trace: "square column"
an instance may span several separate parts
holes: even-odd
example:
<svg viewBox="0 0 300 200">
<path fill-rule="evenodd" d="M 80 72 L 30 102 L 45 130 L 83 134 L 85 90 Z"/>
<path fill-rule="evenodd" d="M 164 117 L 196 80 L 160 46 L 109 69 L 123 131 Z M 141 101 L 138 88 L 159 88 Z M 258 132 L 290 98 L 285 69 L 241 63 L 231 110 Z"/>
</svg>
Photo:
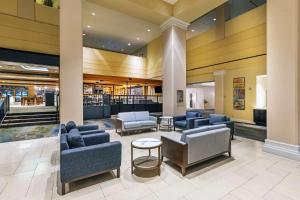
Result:
<svg viewBox="0 0 300 200">
<path fill-rule="evenodd" d="M 186 50 L 186 31 L 189 24 L 175 18 L 171 18 L 161 25 L 161 29 L 163 30 L 163 75 L 163 114 L 170 116 L 185 114 L 186 108 Z"/>
<path fill-rule="evenodd" d="M 300 33 L 299 29 L 300 9 L 300 4 L 298 0 L 280 1 L 282 0 L 271 0 L 267 2 L 267 77 L 268 75 L 267 88 L 267 140 L 265 141 L 264 150 L 265 151 L 293 159 L 300 160 L 299 117 L 299 105 L 300 101 L 299 92 L 299 69 L 300 65 L 299 54 L 300 50 L 299 37 Z"/>
<path fill-rule="evenodd" d="M 225 79 L 225 75 L 226 71 L 224 70 L 214 71 L 215 89 L 215 112 L 219 114 L 224 114 L 225 111 L 224 107 L 225 94 L 224 89 Z"/>
<path fill-rule="evenodd" d="M 83 124 L 83 66 L 82 33 L 82 0 L 64 0 L 60 2 L 60 119 L 61 123 L 65 123 L 71 120 L 76 122 L 78 124 Z"/>
</svg>

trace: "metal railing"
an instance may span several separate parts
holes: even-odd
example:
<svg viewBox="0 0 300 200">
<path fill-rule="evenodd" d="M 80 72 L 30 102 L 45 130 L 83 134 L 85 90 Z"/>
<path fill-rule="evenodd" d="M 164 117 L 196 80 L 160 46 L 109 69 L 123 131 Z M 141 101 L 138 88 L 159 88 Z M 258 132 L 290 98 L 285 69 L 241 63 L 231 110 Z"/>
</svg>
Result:
<svg viewBox="0 0 300 200">
<path fill-rule="evenodd" d="M 7 113 L 8 111 L 9 113 L 9 96 L 5 96 L 7 97 L 0 97 L 0 125 L 2 124 L 5 117 Z"/>
</svg>

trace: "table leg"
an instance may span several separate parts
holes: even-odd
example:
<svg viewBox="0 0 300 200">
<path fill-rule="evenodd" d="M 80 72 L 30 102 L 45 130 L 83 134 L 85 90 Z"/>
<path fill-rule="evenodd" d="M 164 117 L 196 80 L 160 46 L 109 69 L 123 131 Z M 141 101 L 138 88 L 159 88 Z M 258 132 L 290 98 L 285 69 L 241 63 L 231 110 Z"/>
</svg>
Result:
<svg viewBox="0 0 300 200">
<path fill-rule="evenodd" d="M 149 158 L 151 155 L 151 149 L 149 149 Z"/>
<path fill-rule="evenodd" d="M 158 173 L 160 177 L 160 172 L 161 162 L 161 158 L 159 157 L 161 157 L 160 153 L 161 155 L 160 145 L 158 148 Z"/>
<path fill-rule="evenodd" d="M 131 144 L 131 174 L 133 174 L 133 148 Z"/>
</svg>

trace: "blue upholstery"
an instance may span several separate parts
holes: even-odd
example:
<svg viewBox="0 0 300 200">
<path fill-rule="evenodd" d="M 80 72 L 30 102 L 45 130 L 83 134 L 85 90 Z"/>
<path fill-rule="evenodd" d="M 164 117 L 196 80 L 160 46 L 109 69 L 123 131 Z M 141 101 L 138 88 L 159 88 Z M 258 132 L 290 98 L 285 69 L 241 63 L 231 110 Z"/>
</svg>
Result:
<svg viewBox="0 0 300 200">
<path fill-rule="evenodd" d="M 200 113 L 196 112 L 186 112 L 186 115 L 178 116 L 173 117 L 174 131 L 176 127 L 177 128 L 181 129 L 186 130 L 194 128 L 194 120 L 202 118 Z"/>
<path fill-rule="evenodd" d="M 82 136 L 86 146 L 71 149 L 67 149 L 66 140 L 68 134 L 60 134 L 60 142 L 61 146 L 60 153 L 60 176 L 62 184 L 71 182 L 86 177 L 115 169 L 119 169 L 121 165 L 121 151 L 122 149 L 120 141 L 109 142 L 109 133 L 103 133 L 93 134 Z"/>
<path fill-rule="evenodd" d="M 133 112 L 121 112 L 123 113 L 118 113 L 118 118 L 119 118 L 125 122 L 127 122 L 136 121 L 135 117 L 135 113 Z"/>
<path fill-rule="evenodd" d="M 145 121 L 140 121 L 138 122 L 142 125 L 140 126 L 156 126 L 156 121 L 147 120 Z"/>
<path fill-rule="evenodd" d="M 217 114 L 211 114 L 209 115 L 210 123 L 210 124 L 214 124 L 215 123 L 227 121 L 227 120 L 225 115 Z"/>
<path fill-rule="evenodd" d="M 126 121 L 128 122 L 124 122 L 124 125 L 125 129 L 129 129 L 136 128 L 140 127 L 142 125 L 137 121 Z"/>
<path fill-rule="evenodd" d="M 71 148 L 84 147 L 85 145 L 84 141 L 81 135 L 78 130 L 79 129 L 72 129 L 67 135 L 67 141 L 70 149 Z"/>
<path fill-rule="evenodd" d="M 71 130 L 76 128 L 76 125 L 74 121 L 70 121 L 66 124 L 65 128 L 66 127 L 67 132 L 70 132 Z"/>
<path fill-rule="evenodd" d="M 180 140 L 185 143 L 186 141 L 186 136 L 188 135 L 195 134 L 203 132 L 217 129 L 224 128 L 227 126 L 223 124 L 219 124 L 221 125 L 214 125 L 208 126 L 204 126 L 192 129 L 183 131 L 181 136 Z"/>
</svg>

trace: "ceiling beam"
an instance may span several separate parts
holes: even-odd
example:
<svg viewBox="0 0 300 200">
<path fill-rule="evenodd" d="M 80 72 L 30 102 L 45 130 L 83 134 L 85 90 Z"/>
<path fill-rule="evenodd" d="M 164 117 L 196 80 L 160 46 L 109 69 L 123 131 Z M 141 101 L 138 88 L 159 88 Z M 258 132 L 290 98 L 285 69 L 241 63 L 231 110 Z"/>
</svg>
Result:
<svg viewBox="0 0 300 200">
<path fill-rule="evenodd" d="M 152 23 L 159 25 L 171 17 L 172 17 L 173 11 L 173 6 L 170 4 L 161 0 L 85 0 L 88 2 L 94 3 L 101 6 L 132 16 Z"/>
<path fill-rule="evenodd" d="M 198 18 L 206 14 L 217 7 L 227 2 L 229 0 L 179 0 L 174 4 L 173 13 L 174 17 L 175 17 L 186 22 L 190 23 L 197 19 Z"/>
</svg>

